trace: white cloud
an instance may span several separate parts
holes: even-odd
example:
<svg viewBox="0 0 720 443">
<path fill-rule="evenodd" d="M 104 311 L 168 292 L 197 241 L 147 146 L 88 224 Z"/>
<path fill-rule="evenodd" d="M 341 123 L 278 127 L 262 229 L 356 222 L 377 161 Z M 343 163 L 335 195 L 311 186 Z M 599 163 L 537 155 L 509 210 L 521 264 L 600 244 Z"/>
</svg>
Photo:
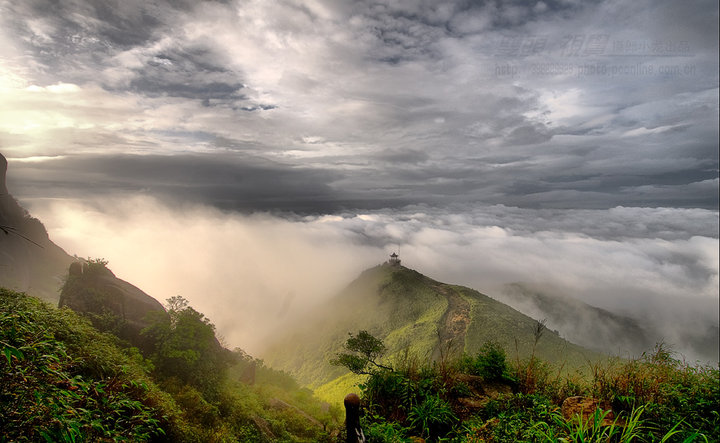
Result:
<svg viewBox="0 0 720 443">
<path fill-rule="evenodd" d="M 688 234 L 685 238 L 661 239 L 663 227 L 697 217 L 717 226 L 717 213 L 694 210 L 619 208 L 608 211 L 569 211 L 551 219 L 546 212 L 499 207 L 478 208 L 464 213 L 408 210 L 286 219 L 262 214 L 243 216 L 200 206 L 170 207 L 150 198 L 116 198 L 93 202 L 41 200 L 29 201 L 32 214 L 44 220 L 52 239 L 72 254 L 107 258 L 116 274 L 161 300 L 179 294 L 214 321 L 229 344 L 256 352 L 262 349 L 262 338 L 309 307 L 326 299 L 368 267 L 383 261 L 388 253 L 399 249 L 404 264 L 440 281 L 466 285 L 501 299 L 506 284 L 520 282 L 531 288 L 553 288 L 558 293 L 616 312 L 630 313 L 642 319 L 653 319 L 683 331 L 692 316 L 695 325 L 718 323 L 717 312 L 705 309 L 718 303 L 718 238 Z M 645 229 L 633 238 L 591 236 L 583 233 L 589 215 L 598 224 L 612 226 L 628 217 L 643 223 Z M 288 296 L 294 300 L 289 313 L 281 309 Z"/>
</svg>

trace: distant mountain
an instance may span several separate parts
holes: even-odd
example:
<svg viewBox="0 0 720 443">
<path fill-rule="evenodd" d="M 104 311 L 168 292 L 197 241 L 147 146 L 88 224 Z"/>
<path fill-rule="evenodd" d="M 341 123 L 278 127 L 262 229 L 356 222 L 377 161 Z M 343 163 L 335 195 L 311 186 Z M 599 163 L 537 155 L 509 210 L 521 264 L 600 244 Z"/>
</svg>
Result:
<svg viewBox="0 0 720 443">
<path fill-rule="evenodd" d="M 657 343 L 673 340 L 664 335 L 667 331 L 657 328 L 657 321 L 617 314 L 585 303 L 578 300 L 534 289 L 518 282 L 506 286 L 503 292 L 503 300 L 523 313 L 547 319 L 548 326 L 558 330 L 563 336 L 571 337 L 575 343 L 601 352 L 625 357 L 638 356 L 652 349 Z M 720 330 L 716 326 L 707 329 L 701 328 L 684 331 L 674 336 L 679 343 L 665 343 L 671 347 L 681 344 L 683 349 L 689 350 L 703 362 L 717 362 L 720 345 Z"/>
<path fill-rule="evenodd" d="M 500 302 L 467 287 L 441 283 L 403 266 L 388 263 L 366 270 L 343 291 L 301 324 L 287 327 L 262 356 L 273 367 L 291 372 L 303 383 L 315 388 L 322 394 L 323 390 L 350 389 L 355 379 L 343 368 L 331 366 L 329 362 L 342 347 L 349 334 L 363 329 L 383 340 L 388 349 L 384 360 L 390 364 L 407 356 L 424 362 L 462 353 L 476 354 L 485 342 L 494 341 L 503 346 L 509 359 L 528 357 L 532 352 L 534 341 L 534 330 L 538 321 Z M 566 341 L 553 331 L 546 330 L 538 342 L 535 355 L 544 360 L 575 369 L 603 355 Z"/>
<path fill-rule="evenodd" d="M 507 297 L 506 302 L 520 311 L 529 315 L 539 316 L 547 320 L 547 324 L 566 336 L 571 336 L 575 342 L 586 347 L 614 355 L 638 355 L 651 349 L 655 343 L 651 338 L 649 331 L 642 327 L 638 320 L 627 316 L 619 315 L 568 297 L 556 296 L 532 289 L 520 283 L 508 284 L 504 289 L 503 294 Z"/>
<path fill-rule="evenodd" d="M 59 301 L 59 290 L 69 265 L 74 259 L 49 239 L 46 229 L 40 221 L 30 216 L 9 193 L 6 184 L 7 160 L 0 153 L 0 286 L 27 293 L 55 304 Z"/>
</svg>

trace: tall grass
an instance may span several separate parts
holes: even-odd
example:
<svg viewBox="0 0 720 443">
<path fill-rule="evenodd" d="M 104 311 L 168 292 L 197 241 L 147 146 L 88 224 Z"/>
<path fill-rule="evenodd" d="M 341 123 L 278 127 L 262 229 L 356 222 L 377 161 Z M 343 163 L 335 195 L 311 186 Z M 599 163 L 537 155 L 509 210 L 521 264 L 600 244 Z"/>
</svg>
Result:
<svg viewBox="0 0 720 443">
<path fill-rule="evenodd" d="M 480 354 L 434 363 L 419 364 L 417 360 L 409 360 L 407 365 L 397 365 L 394 373 L 379 371 L 371 375 L 363 386 L 363 399 L 368 411 L 363 424 L 378 442 L 408 442 L 411 436 L 423 437 L 430 441 L 446 441 L 459 443 L 489 441 L 498 442 L 534 441 L 543 442 L 627 442 L 635 441 L 664 442 L 718 441 L 720 434 L 718 407 L 720 400 L 720 377 L 717 367 L 692 366 L 674 358 L 674 354 L 663 345 L 635 360 L 609 360 L 601 364 L 590 364 L 589 376 L 565 374 L 558 368 L 533 357 L 508 362 L 494 344 L 488 344 Z M 565 398 L 578 395 L 592 398 L 612 406 L 612 411 L 598 408 L 589 415 L 563 416 L 560 406 Z M 506 386 L 506 394 L 479 392 L 499 385 Z M 478 407 L 468 410 L 469 399 L 474 400 Z"/>
</svg>

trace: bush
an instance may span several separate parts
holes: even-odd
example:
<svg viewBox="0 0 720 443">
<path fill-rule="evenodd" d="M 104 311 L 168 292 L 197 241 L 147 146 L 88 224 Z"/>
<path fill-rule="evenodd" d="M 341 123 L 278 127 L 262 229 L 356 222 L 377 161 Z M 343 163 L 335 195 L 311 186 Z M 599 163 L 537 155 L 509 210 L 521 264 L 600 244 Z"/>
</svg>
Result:
<svg viewBox="0 0 720 443">
<path fill-rule="evenodd" d="M 463 372 L 468 374 L 480 376 L 487 381 L 494 382 L 514 382 L 514 378 L 510 374 L 509 368 L 506 359 L 506 354 L 502 346 L 495 342 L 486 342 L 481 348 L 477 356 L 473 358 L 467 355 L 463 355 L 459 361 L 458 369 Z"/>
<path fill-rule="evenodd" d="M 640 406 L 644 406 L 644 417 L 654 423 L 657 433 L 670 429 L 676 425 L 682 438 L 689 438 L 696 433 L 701 433 L 707 436 L 720 435 L 720 418 L 717 407 L 720 397 L 720 373 L 717 368 L 705 366 L 694 367 L 674 358 L 673 353 L 661 342 L 652 353 L 645 354 L 639 359 L 628 361 L 616 360 L 606 364 L 595 366 L 591 391 L 593 395 L 611 403 L 616 410 L 628 411 Z"/>
<path fill-rule="evenodd" d="M 427 395 L 422 402 L 413 406 L 408 415 L 408 419 L 411 427 L 418 431 L 422 436 L 435 437 L 445 434 L 451 430 L 457 418 L 453 413 L 450 404 L 441 398 L 438 393 L 433 395 Z"/>
<path fill-rule="evenodd" d="M 157 373 L 161 378 L 175 377 L 199 390 L 206 397 L 210 398 L 217 395 L 230 359 L 230 353 L 222 347 L 216 338 L 214 325 L 202 314 L 190 307 L 182 297 L 177 296 L 168 299 L 168 316 L 161 312 L 151 312 L 155 318 L 151 325 L 145 328 L 141 333 L 151 341 L 153 350 L 150 358 L 154 365 Z"/>
<path fill-rule="evenodd" d="M 0 441 L 27 441 L 78 442 L 93 441 L 243 442 L 288 441 L 309 443 L 330 441 L 327 428 L 337 425 L 337 409 L 326 410 L 308 391 L 300 389 L 287 374 L 276 372 L 259 364 L 258 376 L 268 385 L 250 386 L 218 378 L 210 397 L 203 390 L 207 385 L 194 386 L 176 375 L 165 371 L 157 383 L 148 375 L 153 366 L 134 348 L 121 348 L 118 337 L 97 331 L 86 319 L 68 309 L 54 308 L 34 298 L 0 288 Z M 224 352 L 214 337 L 207 334 L 212 328 L 202 315 L 192 310 L 176 317 L 177 337 L 170 334 L 168 350 L 182 350 L 186 344 L 206 344 L 209 348 L 195 347 L 201 359 L 205 350 Z M 204 368 L 215 371 L 206 375 L 214 381 L 225 362 L 218 366 L 189 366 L 198 373 Z M 282 409 L 271 407 L 271 399 L 281 399 L 292 406 Z M 265 432 L 271 428 L 275 438 Z M 264 429 L 258 423 L 268 424 Z"/>
<path fill-rule="evenodd" d="M 618 442 L 641 441 L 710 441 L 720 433 L 720 415 L 716 409 L 720 396 L 720 376 L 717 368 L 691 366 L 673 358 L 673 354 L 661 345 L 653 352 L 636 361 L 616 360 L 604 365 L 595 365 L 592 378 L 578 373 L 566 374 L 533 356 L 508 366 L 501 347 L 488 342 L 476 357 L 463 356 L 458 361 L 442 365 L 433 364 L 419 365 L 414 362 L 401 365 L 394 371 L 374 371 L 362 387 L 362 398 L 368 413 L 362 424 L 376 442 L 402 442 L 411 440 L 407 435 L 421 435 L 430 441 L 475 442 L 559 441 Z M 566 420 L 560 412 L 560 406 L 565 398 L 576 395 L 590 396 L 612 404 L 615 417 L 608 426 L 602 424 L 606 412 L 599 410 L 585 422 L 579 417 Z M 513 381 L 514 393 L 498 394 L 488 402 L 485 396 L 491 386 L 468 384 L 468 378 L 459 376 L 458 372 L 480 376 L 486 381 L 497 382 Z"/>
<path fill-rule="evenodd" d="M 176 416 L 173 407 L 145 375 L 142 368 L 115 345 L 116 339 L 93 329 L 86 320 L 67 310 L 59 311 L 36 299 L 0 288 L 0 344 L 2 355 L 0 359 L 0 420 L 3 424 L 0 441 L 12 441 L 26 439 L 37 441 L 146 441 L 165 437 L 166 432 L 163 428 L 173 427 L 167 417 Z"/>
<path fill-rule="evenodd" d="M 365 437 L 369 441 L 377 443 L 401 443 L 410 441 L 407 436 L 408 429 L 395 422 L 388 422 L 379 417 L 375 417 L 373 420 L 361 421 L 361 426 L 364 432 Z"/>
</svg>

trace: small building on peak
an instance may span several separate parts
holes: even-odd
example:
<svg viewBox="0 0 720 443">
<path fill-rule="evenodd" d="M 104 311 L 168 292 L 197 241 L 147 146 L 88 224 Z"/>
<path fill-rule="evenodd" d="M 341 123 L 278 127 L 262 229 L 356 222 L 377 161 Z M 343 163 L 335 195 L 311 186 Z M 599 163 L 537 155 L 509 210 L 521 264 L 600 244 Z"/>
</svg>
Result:
<svg viewBox="0 0 720 443">
<path fill-rule="evenodd" d="M 397 253 L 393 252 L 390 256 L 388 263 L 393 266 L 399 266 L 401 262 Z"/>
</svg>

